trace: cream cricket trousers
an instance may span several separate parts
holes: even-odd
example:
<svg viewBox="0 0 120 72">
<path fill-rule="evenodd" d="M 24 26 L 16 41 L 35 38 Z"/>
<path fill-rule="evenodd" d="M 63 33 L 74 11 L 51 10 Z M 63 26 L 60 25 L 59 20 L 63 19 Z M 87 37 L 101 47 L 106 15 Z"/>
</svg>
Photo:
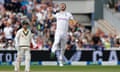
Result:
<svg viewBox="0 0 120 72">
<path fill-rule="evenodd" d="M 31 56 L 30 51 L 30 47 L 19 47 L 18 51 L 17 52 L 17 58 L 15 64 L 15 71 L 19 71 L 18 72 L 20 71 L 20 64 L 23 58 L 25 58 L 25 71 L 28 72 L 30 71 L 30 64 Z"/>
</svg>

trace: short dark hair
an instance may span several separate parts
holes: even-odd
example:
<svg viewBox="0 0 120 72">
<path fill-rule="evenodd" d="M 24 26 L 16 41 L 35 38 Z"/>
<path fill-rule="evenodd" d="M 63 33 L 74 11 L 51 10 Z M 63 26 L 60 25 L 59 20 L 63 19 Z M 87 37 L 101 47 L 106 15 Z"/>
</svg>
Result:
<svg viewBox="0 0 120 72">
<path fill-rule="evenodd" d="M 59 4 L 64 4 L 66 9 L 66 3 L 61 3 Z"/>
<path fill-rule="evenodd" d="M 29 23 L 28 22 L 24 20 L 22 23 L 22 25 L 28 25 Z"/>
</svg>

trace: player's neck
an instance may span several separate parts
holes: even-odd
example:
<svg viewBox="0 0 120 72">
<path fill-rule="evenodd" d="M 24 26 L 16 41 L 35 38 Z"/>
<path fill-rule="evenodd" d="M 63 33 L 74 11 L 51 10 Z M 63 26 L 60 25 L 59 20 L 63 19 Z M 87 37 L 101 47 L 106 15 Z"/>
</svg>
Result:
<svg viewBox="0 0 120 72">
<path fill-rule="evenodd" d="M 62 13 L 66 11 L 61 10 L 60 12 Z"/>
<path fill-rule="evenodd" d="M 25 32 L 26 30 L 27 32 L 27 28 L 23 28 Z"/>
<path fill-rule="evenodd" d="M 65 12 L 65 10 L 60 10 L 60 12 Z"/>
</svg>

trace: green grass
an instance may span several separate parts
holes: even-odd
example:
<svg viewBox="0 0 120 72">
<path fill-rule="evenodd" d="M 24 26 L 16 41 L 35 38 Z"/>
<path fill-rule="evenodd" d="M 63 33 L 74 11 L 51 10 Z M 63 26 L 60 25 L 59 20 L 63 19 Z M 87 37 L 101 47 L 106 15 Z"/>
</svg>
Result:
<svg viewBox="0 0 120 72">
<path fill-rule="evenodd" d="M 97 66 L 93 65 L 95 66 L 66 66 L 62 67 L 54 66 L 31 66 L 31 72 L 120 72 L 120 66 Z M 12 66 L 0 66 L 0 72 L 14 72 L 13 69 L 14 71 L 14 67 Z M 24 66 L 23 67 L 22 65 L 21 70 L 24 71 Z"/>
</svg>

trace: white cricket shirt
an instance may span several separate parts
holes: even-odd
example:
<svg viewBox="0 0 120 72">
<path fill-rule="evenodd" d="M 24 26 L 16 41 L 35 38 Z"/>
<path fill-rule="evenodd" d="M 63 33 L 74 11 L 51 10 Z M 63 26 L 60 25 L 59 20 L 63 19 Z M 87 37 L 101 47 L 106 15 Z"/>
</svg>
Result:
<svg viewBox="0 0 120 72">
<path fill-rule="evenodd" d="M 57 25 L 56 32 L 60 32 L 65 33 L 68 31 L 69 24 L 69 20 L 72 19 L 73 19 L 73 17 L 71 13 L 67 12 L 60 12 L 56 14 L 55 17 L 57 21 L 57 23 L 56 27 Z"/>
</svg>

